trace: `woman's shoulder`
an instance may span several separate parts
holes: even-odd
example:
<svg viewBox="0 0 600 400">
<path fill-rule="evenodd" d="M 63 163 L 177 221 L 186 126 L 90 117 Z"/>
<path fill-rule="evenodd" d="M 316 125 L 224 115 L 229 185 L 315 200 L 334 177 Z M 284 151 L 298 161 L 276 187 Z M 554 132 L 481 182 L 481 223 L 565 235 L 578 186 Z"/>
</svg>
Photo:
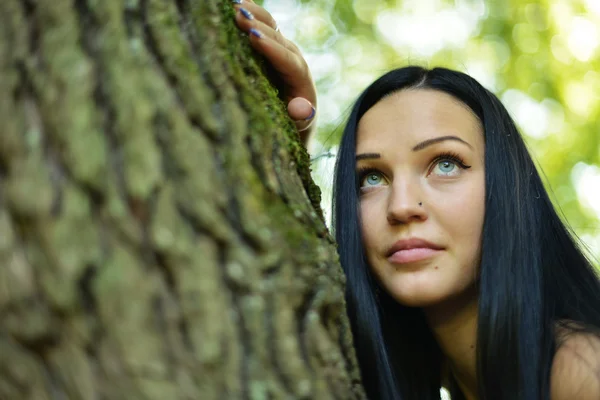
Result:
<svg viewBox="0 0 600 400">
<path fill-rule="evenodd" d="M 557 349 L 553 360 L 551 374 L 551 400 L 600 400 L 600 335 L 577 328 L 571 329 L 564 326 L 557 328 Z"/>
</svg>

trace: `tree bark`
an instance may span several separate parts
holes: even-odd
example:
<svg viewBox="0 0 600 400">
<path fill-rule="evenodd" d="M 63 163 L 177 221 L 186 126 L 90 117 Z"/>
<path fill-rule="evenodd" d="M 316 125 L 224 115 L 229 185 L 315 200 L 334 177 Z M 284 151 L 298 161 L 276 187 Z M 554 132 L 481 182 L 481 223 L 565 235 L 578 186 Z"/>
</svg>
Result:
<svg viewBox="0 0 600 400">
<path fill-rule="evenodd" d="M 278 96 L 262 72 L 263 66 L 233 22 L 233 12 L 229 0 L 0 0 L 0 399 L 299 399 L 364 399 L 345 309 L 343 293 L 344 278 L 319 207 L 320 193 L 310 178 L 309 159 Z"/>
</svg>

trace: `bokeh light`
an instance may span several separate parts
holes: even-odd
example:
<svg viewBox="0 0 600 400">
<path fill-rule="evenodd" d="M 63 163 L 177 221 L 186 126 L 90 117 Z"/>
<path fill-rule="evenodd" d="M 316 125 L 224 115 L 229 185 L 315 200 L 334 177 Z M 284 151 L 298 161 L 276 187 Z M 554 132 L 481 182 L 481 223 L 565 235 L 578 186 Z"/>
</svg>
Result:
<svg viewBox="0 0 600 400">
<path fill-rule="evenodd" d="M 504 2 L 476 0 L 384 0 L 380 1 L 360 0 L 265 0 L 263 4 L 279 22 L 283 33 L 302 49 L 316 81 L 319 95 L 318 131 L 309 146 L 313 161 L 313 177 L 323 190 L 323 207 L 328 217 L 331 203 L 331 183 L 336 147 L 350 106 L 361 90 L 384 72 L 401 65 L 445 66 L 469 73 L 500 97 L 519 126 L 537 162 L 543 171 L 553 198 L 576 233 L 592 251 L 598 265 L 600 258 L 600 75 L 600 11 L 600 0 L 508 0 Z"/>
</svg>

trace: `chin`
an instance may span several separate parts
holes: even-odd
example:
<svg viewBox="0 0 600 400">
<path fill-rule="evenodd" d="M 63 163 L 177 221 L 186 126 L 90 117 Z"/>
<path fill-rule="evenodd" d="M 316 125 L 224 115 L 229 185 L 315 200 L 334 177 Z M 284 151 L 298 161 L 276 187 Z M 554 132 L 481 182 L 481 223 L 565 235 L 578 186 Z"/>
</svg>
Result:
<svg viewBox="0 0 600 400">
<path fill-rule="evenodd" d="M 426 269 L 415 271 L 407 271 L 403 273 L 396 273 L 385 276 L 379 275 L 379 280 L 380 284 L 392 298 L 402 305 L 413 307 L 425 307 L 444 301 L 445 298 L 452 296 L 452 287 L 449 287 L 447 277 L 441 276 L 438 271 L 434 272 Z"/>
<path fill-rule="evenodd" d="M 398 269 L 390 273 L 388 266 L 374 270 L 380 284 L 392 299 L 405 306 L 410 307 L 426 308 L 455 302 L 460 299 L 470 299 L 473 293 L 472 289 L 476 286 L 474 278 L 467 278 L 470 274 L 466 274 L 461 270 L 449 267 L 443 270 L 434 269 L 429 265 L 415 270 L 403 269 Z"/>
<path fill-rule="evenodd" d="M 429 295 L 419 294 L 411 295 L 405 294 L 391 293 L 391 297 L 395 300 L 400 304 L 407 307 L 422 308 L 427 308 L 435 306 L 443 303 L 447 298 L 443 296 Z"/>
<path fill-rule="evenodd" d="M 436 308 L 449 306 L 454 307 L 472 303 L 477 297 L 477 290 L 475 284 L 472 283 L 464 286 L 460 285 L 457 287 L 449 287 L 445 285 L 415 285 L 408 287 L 405 285 L 397 285 L 393 287 L 386 286 L 387 293 L 396 301 L 403 306 L 417 308 Z"/>
</svg>

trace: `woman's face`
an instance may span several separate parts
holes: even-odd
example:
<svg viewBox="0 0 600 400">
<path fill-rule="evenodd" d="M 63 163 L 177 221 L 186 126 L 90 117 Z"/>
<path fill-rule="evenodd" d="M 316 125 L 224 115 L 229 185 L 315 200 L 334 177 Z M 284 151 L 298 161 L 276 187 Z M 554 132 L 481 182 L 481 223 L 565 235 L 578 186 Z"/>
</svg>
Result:
<svg viewBox="0 0 600 400">
<path fill-rule="evenodd" d="M 451 96 L 439 91 L 424 89 L 402 90 L 381 100 L 363 115 L 359 123 L 356 148 L 357 166 L 360 183 L 360 204 L 363 240 L 371 270 L 388 293 L 400 303 L 408 306 L 425 307 L 436 305 L 464 293 L 474 285 L 480 260 L 481 240 L 485 209 L 484 141 L 481 123 L 468 107 Z"/>
</svg>

